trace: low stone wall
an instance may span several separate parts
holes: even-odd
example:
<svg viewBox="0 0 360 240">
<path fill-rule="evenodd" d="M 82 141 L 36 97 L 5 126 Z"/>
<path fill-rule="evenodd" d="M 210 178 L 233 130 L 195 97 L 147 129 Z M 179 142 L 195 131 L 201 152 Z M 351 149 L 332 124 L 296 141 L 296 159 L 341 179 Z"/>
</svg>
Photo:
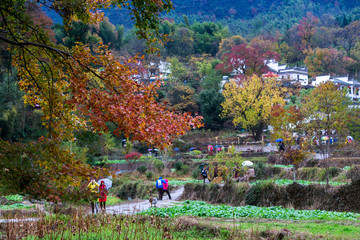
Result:
<svg viewBox="0 0 360 240">
<path fill-rule="evenodd" d="M 306 186 L 296 183 L 285 186 L 278 186 L 271 182 L 255 184 L 251 186 L 245 183 L 233 183 L 222 186 L 214 184 L 203 184 L 187 183 L 184 188 L 182 199 L 199 200 L 206 201 L 215 204 L 228 204 L 236 206 L 251 205 L 267 207 L 272 206 L 279 206 L 288 207 L 296 209 L 316 209 L 332 211 L 343 211 L 360 212 L 360 206 L 359 202 L 360 196 L 360 179 L 347 185 L 333 187 L 329 187 L 325 185 L 315 184 Z"/>
</svg>

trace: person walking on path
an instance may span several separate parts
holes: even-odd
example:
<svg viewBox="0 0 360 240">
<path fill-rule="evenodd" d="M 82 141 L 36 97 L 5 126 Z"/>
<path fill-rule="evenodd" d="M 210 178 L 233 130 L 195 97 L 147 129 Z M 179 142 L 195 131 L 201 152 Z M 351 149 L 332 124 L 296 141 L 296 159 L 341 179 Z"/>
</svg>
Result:
<svg viewBox="0 0 360 240">
<path fill-rule="evenodd" d="M 91 203 L 92 212 L 94 215 L 95 211 L 95 207 L 96 209 L 96 213 L 98 213 L 98 206 L 97 202 L 99 193 L 99 184 L 95 182 L 95 179 L 91 179 L 91 180 L 87 187 L 89 191 L 89 200 Z"/>
<path fill-rule="evenodd" d="M 170 200 L 171 200 L 171 196 L 169 191 L 168 188 L 168 179 L 165 179 L 166 184 L 165 182 L 163 185 L 163 193 L 165 193 L 166 192 Z"/>
<path fill-rule="evenodd" d="M 158 190 L 159 196 L 159 200 L 162 200 L 163 192 L 164 188 L 163 190 L 163 185 L 166 184 L 166 181 L 161 178 L 163 177 L 159 177 L 159 178 L 156 182 L 156 187 Z"/>
<path fill-rule="evenodd" d="M 99 188 L 100 196 L 99 200 L 100 204 L 100 208 L 102 212 L 106 212 L 106 207 L 107 195 L 108 193 L 107 188 L 104 182 L 105 181 L 101 181 Z"/>
<path fill-rule="evenodd" d="M 201 172 L 201 174 L 204 180 L 204 183 L 206 183 L 207 175 L 208 177 L 208 171 L 206 166 L 204 166 Z"/>
</svg>

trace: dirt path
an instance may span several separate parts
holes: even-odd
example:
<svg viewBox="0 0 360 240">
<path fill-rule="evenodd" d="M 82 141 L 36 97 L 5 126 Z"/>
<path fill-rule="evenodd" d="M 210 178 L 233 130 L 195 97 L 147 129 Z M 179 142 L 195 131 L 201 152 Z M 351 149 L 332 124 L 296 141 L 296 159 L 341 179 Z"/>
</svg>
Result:
<svg viewBox="0 0 360 240">
<path fill-rule="evenodd" d="M 149 200 L 142 200 L 142 201 L 134 203 L 129 202 L 129 203 L 122 204 L 120 205 L 110 206 L 106 208 L 106 212 L 110 214 L 124 214 L 131 215 L 136 213 L 147 209 L 151 207 Z M 172 200 L 169 200 L 167 195 L 164 196 L 162 201 L 157 201 L 159 202 L 155 205 L 158 207 L 168 207 L 173 205 L 179 202 L 179 200 L 184 190 L 184 186 L 181 186 L 181 187 L 173 192 L 170 193 L 172 197 Z"/>
<path fill-rule="evenodd" d="M 131 202 L 119 205 L 109 206 L 107 207 L 106 212 L 109 214 L 124 214 L 131 215 L 136 213 L 147 209 L 151 207 L 149 200 L 142 200 L 137 202 L 131 203 Z M 184 190 L 184 186 L 180 186 L 178 189 L 170 193 L 172 197 L 172 201 L 168 198 L 167 194 L 164 196 L 162 201 L 157 201 L 159 202 L 155 205 L 158 207 L 168 207 L 173 205 L 177 203 L 179 203 L 180 198 Z M 19 222 L 30 221 L 37 221 L 41 218 L 26 218 L 22 219 L 0 219 L 0 224 L 3 223 Z M 157 194 L 153 196 L 157 198 Z"/>
</svg>

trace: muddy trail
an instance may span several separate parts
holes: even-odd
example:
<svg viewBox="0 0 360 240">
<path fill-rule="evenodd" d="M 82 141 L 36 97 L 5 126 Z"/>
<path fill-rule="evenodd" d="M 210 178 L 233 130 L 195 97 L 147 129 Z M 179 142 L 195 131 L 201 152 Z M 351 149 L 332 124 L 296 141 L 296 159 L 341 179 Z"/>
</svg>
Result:
<svg viewBox="0 0 360 240">
<path fill-rule="evenodd" d="M 134 202 L 129 202 L 122 204 L 118 205 L 110 206 L 106 208 L 106 213 L 111 214 L 122 214 L 131 215 L 147 209 L 151 207 L 149 200 L 143 200 Z M 163 200 L 161 200 L 156 203 L 156 207 L 168 207 L 180 202 L 181 195 L 182 195 L 184 190 L 184 186 L 181 186 L 181 187 L 174 191 L 170 193 L 172 199 L 170 200 L 166 193 L 165 195 L 164 193 Z M 157 197 L 157 193 L 152 196 Z"/>
</svg>

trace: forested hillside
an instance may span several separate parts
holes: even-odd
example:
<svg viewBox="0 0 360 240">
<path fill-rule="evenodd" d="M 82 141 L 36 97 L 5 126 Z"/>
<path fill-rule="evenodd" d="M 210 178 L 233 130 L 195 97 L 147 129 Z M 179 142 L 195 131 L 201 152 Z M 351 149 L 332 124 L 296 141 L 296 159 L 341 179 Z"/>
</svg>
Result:
<svg viewBox="0 0 360 240">
<path fill-rule="evenodd" d="M 260 34 L 269 33 L 276 31 L 284 32 L 300 21 L 308 12 L 312 12 L 314 16 L 317 16 L 324 25 L 330 26 L 335 24 L 342 25 L 347 24 L 352 21 L 360 19 L 360 0 L 346 1 L 348 0 L 242 0 L 238 1 L 224 0 L 214 0 L 210 1 L 206 0 L 173 0 L 174 10 L 163 16 L 176 22 L 183 22 L 183 15 L 187 15 L 191 24 L 195 22 L 212 21 L 218 22 L 229 27 L 231 34 L 238 34 L 247 38 L 251 38 Z M 133 24 L 129 14 L 129 10 L 114 8 L 105 10 L 105 14 L 113 25 L 124 25 L 127 30 L 131 28 Z M 57 23 L 61 23 L 61 18 L 50 12 L 46 13 Z"/>
</svg>

